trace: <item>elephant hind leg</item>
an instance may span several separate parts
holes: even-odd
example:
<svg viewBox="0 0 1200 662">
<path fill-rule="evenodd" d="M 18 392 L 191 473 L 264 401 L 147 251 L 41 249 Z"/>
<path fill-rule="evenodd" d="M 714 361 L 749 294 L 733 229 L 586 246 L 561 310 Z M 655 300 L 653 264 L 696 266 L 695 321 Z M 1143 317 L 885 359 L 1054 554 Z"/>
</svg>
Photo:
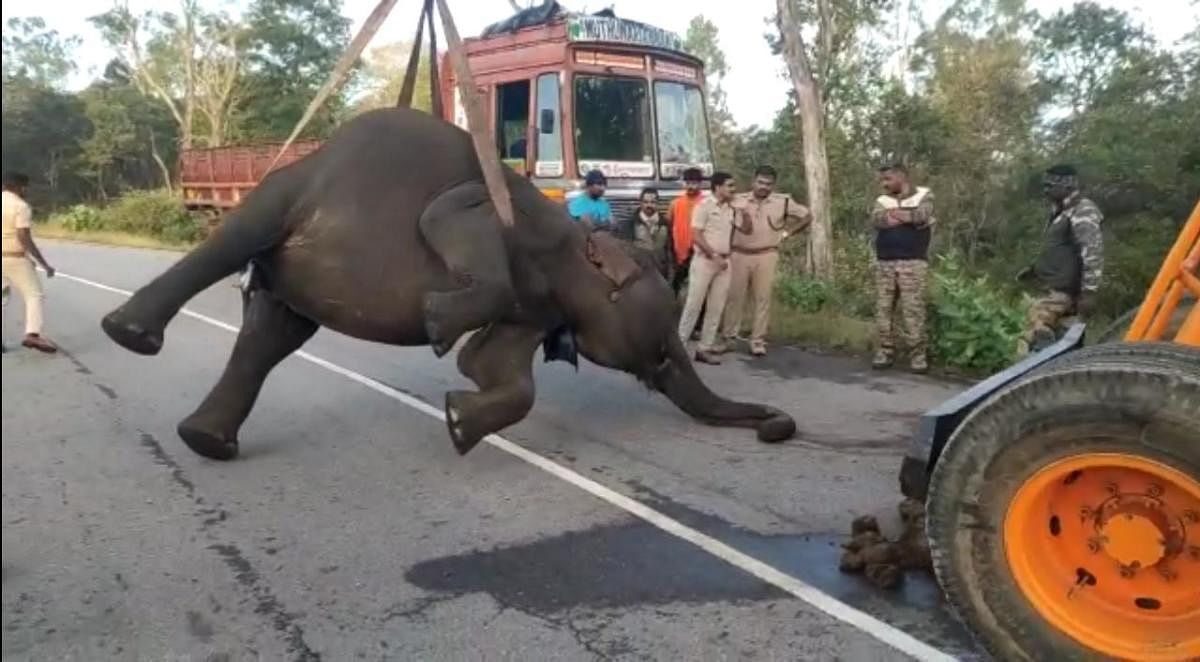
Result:
<svg viewBox="0 0 1200 662">
<path fill-rule="evenodd" d="M 202 243 L 165 271 L 133 294 L 128 300 L 102 318 L 101 328 L 114 342 L 128 350 L 142 355 L 156 355 L 163 346 L 166 326 L 191 298 L 206 288 L 242 268 L 254 257 L 268 252 L 285 240 L 288 233 L 286 217 L 291 198 L 292 181 L 298 176 L 296 172 L 277 171 L 263 180 L 238 208 L 234 209 L 217 230 Z"/>
<path fill-rule="evenodd" d="M 431 249 L 440 256 L 457 288 L 446 291 L 434 291 L 426 294 L 424 304 L 425 328 L 435 354 L 440 357 L 449 351 L 462 335 L 502 317 L 517 302 L 510 274 L 507 250 L 497 216 L 481 183 L 460 185 L 440 195 L 423 214 L 420 223 L 422 235 Z"/>
<path fill-rule="evenodd" d="M 494 323 L 473 335 L 458 356 L 459 370 L 480 387 L 480 392 L 452 391 L 446 395 L 446 420 L 456 451 L 465 455 L 485 436 L 498 431 L 523 419 L 532 407 L 535 393 L 532 371 L 532 357 L 544 334 L 539 328 L 503 323 Z"/>
<path fill-rule="evenodd" d="M 244 308 L 243 324 L 231 355 L 219 380 L 199 407 L 179 424 L 177 431 L 184 442 L 197 454 L 217 460 L 232 460 L 238 453 L 238 432 L 251 410 L 270 371 L 285 358 L 297 350 L 316 333 L 320 325 L 295 312 L 267 290 L 257 289 L 252 292 Z"/>
</svg>

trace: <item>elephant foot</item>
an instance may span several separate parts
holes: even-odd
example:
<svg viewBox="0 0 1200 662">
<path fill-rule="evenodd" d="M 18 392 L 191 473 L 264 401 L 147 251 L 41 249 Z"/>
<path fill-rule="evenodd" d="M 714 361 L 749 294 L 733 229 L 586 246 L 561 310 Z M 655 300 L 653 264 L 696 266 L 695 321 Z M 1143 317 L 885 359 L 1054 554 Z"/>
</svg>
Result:
<svg viewBox="0 0 1200 662">
<path fill-rule="evenodd" d="M 177 432 L 186 445 L 194 452 L 200 455 L 214 460 L 225 461 L 234 459 L 238 453 L 238 442 L 235 436 L 231 436 L 215 432 L 190 417 L 180 423 L 177 428 Z"/>
<path fill-rule="evenodd" d="M 470 399 L 474 394 L 461 391 L 453 391 L 446 394 L 445 403 L 445 417 L 451 439 L 457 452 L 461 455 L 465 455 L 479 443 L 486 433 L 479 429 L 471 415 L 472 405 Z"/>
<path fill-rule="evenodd" d="M 101 324 L 103 330 L 115 343 L 128 350 L 143 355 L 157 355 L 163 346 L 163 328 L 152 329 L 132 320 L 126 319 L 128 315 L 123 308 L 118 308 L 104 317 Z"/>
<path fill-rule="evenodd" d="M 781 412 L 761 421 L 756 427 L 758 439 L 765 443 L 777 443 L 793 437 L 797 429 L 794 419 Z"/>
</svg>

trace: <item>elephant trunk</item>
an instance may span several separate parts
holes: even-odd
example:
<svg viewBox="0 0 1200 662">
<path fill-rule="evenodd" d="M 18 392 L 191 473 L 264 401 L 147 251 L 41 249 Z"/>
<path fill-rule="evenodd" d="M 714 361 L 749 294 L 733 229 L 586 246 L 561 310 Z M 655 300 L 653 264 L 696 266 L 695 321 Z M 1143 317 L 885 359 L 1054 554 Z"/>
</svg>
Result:
<svg viewBox="0 0 1200 662">
<path fill-rule="evenodd" d="M 722 398 L 711 391 L 700 379 L 683 343 L 673 334 L 668 343 L 666 360 L 657 369 L 653 378 L 654 386 L 671 400 L 676 406 L 689 415 L 707 424 L 719 426 L 754 428 L 761 442 L 780 442 L 794 435 L 796 428 L 794 420 L 783 412 L 768 406 L 734 401 Z"/>
</svg>

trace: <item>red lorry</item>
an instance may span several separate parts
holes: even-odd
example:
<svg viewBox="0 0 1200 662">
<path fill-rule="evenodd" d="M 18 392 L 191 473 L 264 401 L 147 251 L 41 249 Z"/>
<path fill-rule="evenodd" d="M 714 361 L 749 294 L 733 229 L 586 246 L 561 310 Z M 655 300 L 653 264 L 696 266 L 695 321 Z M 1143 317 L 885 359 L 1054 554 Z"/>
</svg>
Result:
<svg viewBox="0 0 1200 662">
<path fill-rule="evenodd" d="M 195 148 L 184 150 L 180 155 L 179 166 L 181 189 L 185 205 L 192 210 L 219 213 L 240 203 L 241 199 L 262 180 L 283 143 L 269 143 L 234 145 L 211 148 Z M 318 149 L 322 142 L 318 140 L 295 141 L 280 159 L 277 167 L 285 166 Z"/>
<path fill-rule="evenodd" d="M 656 186 L 664 206 L 683 192 L 682 170 L 697 166 L 706 176 L 713 172 L 712 153 L 706 114 L 703 62 L 685 52 L 679 36 L 659 28 L 614 16 L 609 9 L 593 14 L 570 13 L 555 2 L 547 2 L 486 28 L 480 36 L 463 40 L 469 66 L 484 103 L 498 156 L 511 168 L 528 176 L 549 198 L 566 201 L 582 193 L 582 176 L 594 168 L 603 171 L 609 180 L 607 196 L 616 214 L 634 208 L 641 188 Z M 220 210 L 234 205 L 261 179 L 280 146 L 276 144 L 185 151 L 181 158 L 182 186 L 188 207 Z M 465 119 L 450 64 L 444 55 L 440 67 L 442 98 L 450 120 L 465 127 Z M 282 166 L 318 148 L 317 140 L 294 144 L 280 162 Z"/>
</svg>

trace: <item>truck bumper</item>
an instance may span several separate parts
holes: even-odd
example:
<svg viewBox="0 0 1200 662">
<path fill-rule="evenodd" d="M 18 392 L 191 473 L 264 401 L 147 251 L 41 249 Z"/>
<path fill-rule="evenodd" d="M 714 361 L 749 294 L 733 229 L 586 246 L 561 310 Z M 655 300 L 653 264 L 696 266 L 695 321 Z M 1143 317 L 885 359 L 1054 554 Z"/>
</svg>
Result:
<svg viewBox="0 0 1200 662">
<path fill-rule="evenodd" d="M 967 415 L 997 391 L 1051 360 L 1082 346 L 1086 324 L 1076 323 L 1055 343 L 976 384 L 923 414 L 903 459 L 899 475 L 901 492 L 906 497 L 924 501 L 931 472 L 948 440 Z"/>
</svg>

